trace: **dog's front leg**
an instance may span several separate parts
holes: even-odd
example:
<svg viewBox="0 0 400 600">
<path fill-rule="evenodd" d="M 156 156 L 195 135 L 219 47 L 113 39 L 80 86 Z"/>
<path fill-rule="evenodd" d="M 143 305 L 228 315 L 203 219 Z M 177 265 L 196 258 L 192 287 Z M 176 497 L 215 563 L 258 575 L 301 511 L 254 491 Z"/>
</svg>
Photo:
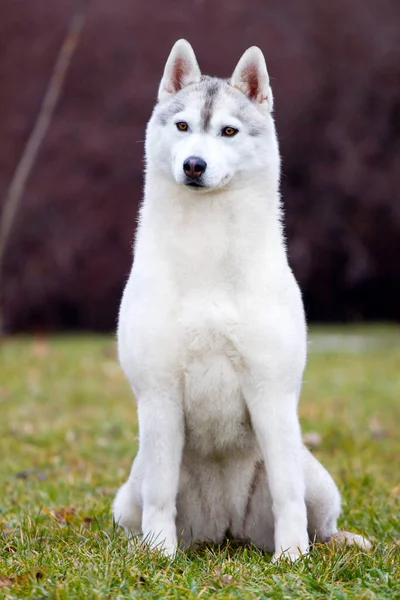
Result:
<svg viewBox="0 0 400 600">
<path fill-rule="evenodd" d="M 144 466 L 144 474 L 142 486 L 142 528 L 143 540 L 152 548 L 158 548 L 166 554 L 171 556 L 175 554 L 177 547 L 176 520 L 176 500 L 178 488 L 184 436 L 182 408 L 179 397 L 175 392 L 170 394 L 161 394 L 158 391 L 157 395 L 142 396 L 138 403 L 140 454 L 143 458 Z"/>
<path fill-rule="evenodd" d="M 271 386 L 269 381 L 267 385 L 248 385 L 245 394 L 253 428 L 263 456 L 272 502 L 274 521 L 275 560 L 283 556 L 295 560 L 308 551 L 307 515 L 305 501 L 305 488 L 302 461 L 302 446 L 300 428 L 297 415 L 297 394 L 281 390 L 279 385 Z"/>
</svg>

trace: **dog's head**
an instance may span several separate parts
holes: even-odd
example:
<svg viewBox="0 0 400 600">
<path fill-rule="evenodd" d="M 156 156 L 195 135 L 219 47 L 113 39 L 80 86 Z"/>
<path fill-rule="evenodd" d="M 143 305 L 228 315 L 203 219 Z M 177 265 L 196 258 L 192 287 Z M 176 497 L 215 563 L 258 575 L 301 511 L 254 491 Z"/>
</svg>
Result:
<svg viewBox="0 0 400 600">
<path fill-rule="evenodd" d="M 158 92 L 158 102 L 148 125 L 146 145 L 147 169 L 155 171 L 196 192 L 238 187 L 248 182 L 249 178 L 268 176 L 268 171 L 277 179 L 279 168 L 279 157 L 273 120 L 271 116 L 273 101 L 266 64 L 261 50 L 256 47 L 249 48 L 243 55 L 236 67 L 230 80 L 224 80 L 201 75 L 193 49 L 187 41 L 179 40 L 175 44 L 168 58 Z"/>
</svg>

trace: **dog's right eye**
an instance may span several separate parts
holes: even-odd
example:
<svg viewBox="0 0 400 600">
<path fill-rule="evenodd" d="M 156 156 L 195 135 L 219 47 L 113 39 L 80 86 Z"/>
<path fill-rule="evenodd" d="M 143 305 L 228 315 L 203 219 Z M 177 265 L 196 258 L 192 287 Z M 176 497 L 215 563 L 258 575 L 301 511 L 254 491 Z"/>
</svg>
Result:
<svg viewBox="0 0 400 600">
<path fill-rule="evenodd" d="M 177 122 L 176 125 L 179 131 L 183 131 L 183 132 L 188 130 L 188 124 L 185 122 Z"/>
<path fill-rule="evenodd" d="M 228 127 L 224 127 L 221 132 L 221 135 L 225 137 L 231 137 L 235 136 L 238 132 L 238 129 L 237 129 L 233 127 L 227 126 Z"/>
</svg>

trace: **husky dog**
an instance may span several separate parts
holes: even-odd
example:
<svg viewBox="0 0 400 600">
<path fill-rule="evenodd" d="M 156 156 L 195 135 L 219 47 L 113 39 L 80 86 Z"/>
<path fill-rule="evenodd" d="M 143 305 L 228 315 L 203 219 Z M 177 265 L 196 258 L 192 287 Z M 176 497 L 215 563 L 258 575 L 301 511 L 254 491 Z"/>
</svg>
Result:
<svg viewBox="0 0 400 600">
<path fill-rule="evenodd" d="M 325 541 L 335 536 L 366 549 L 370 543 L 359 535 L 336 532 L 341 498 L 330 475 L 302 444 L 297 408 L 306 358 L 306 327 L 300 290 L 288 265 L 282 225 L 279 187 L 280 159 L 272 112 L 273 100 L 263 53 L 256 46 L 246 50 L 228 81 L 202 75 L 190 43 L 179 39 L 169 55 L 158 93 L 158 101 L 148 125 L 146 140 L 146 174 L 144 196 L 135 245 L 134 264 L 124 292 L 119 317 L 118 337 L 119 359 L 138 401 L 139 449 L 127 482 L 120 488 L 114 502 L 114 517 L 132 536 L 140 533 L 150 546 L 173 556 L 180 540 L 183 547 L 200 540 L 221 543 L 226 535 L 259 547 L 294 560 L 309 551 L 309 541 Z"/>
</svg>

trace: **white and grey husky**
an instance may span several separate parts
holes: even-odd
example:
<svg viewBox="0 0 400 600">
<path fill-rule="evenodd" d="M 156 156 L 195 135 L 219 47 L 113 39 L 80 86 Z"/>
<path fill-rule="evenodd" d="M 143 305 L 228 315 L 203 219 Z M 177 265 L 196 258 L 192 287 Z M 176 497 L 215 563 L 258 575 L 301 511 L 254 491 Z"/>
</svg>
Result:
<svg viewBox="0 0 400 600">
<path fill-rule="evenodd" d="M 120 361 L 138 401 L 139 449 L 127 482 L 120 488 L 114 502 L 114 517 L 132 536 L 141 533 L 145 541 L 172 556 L 181 542 L 183 547 L 197 541 L 221 542 L 226 535 L 275 552 L 275 558 L 286 556 L 293 560 L 308 552 L 310 540 L 325 541 L 334 536 L 367 549 L 369 542 L 359 535 L 336 531 L 341 497 L 330 475 L 302 444 L 297 408 L 306 358 L 306 328 L 301 295 L 288 263 L 282 226 L 279 186 L 280 160 L 272 112 L 273 101 L 265 61 L 261 50 L 253 46 L 245 52 L 228 81 L 202 75 L 190 44 L 182 39 L 175 44 L 168 59 L 158 92 L 158 101 L 147 127 L 145 192 L 136 239 L 133 267 L 124 293 L 119 317 L 118 344 Z"/>
</svg>

